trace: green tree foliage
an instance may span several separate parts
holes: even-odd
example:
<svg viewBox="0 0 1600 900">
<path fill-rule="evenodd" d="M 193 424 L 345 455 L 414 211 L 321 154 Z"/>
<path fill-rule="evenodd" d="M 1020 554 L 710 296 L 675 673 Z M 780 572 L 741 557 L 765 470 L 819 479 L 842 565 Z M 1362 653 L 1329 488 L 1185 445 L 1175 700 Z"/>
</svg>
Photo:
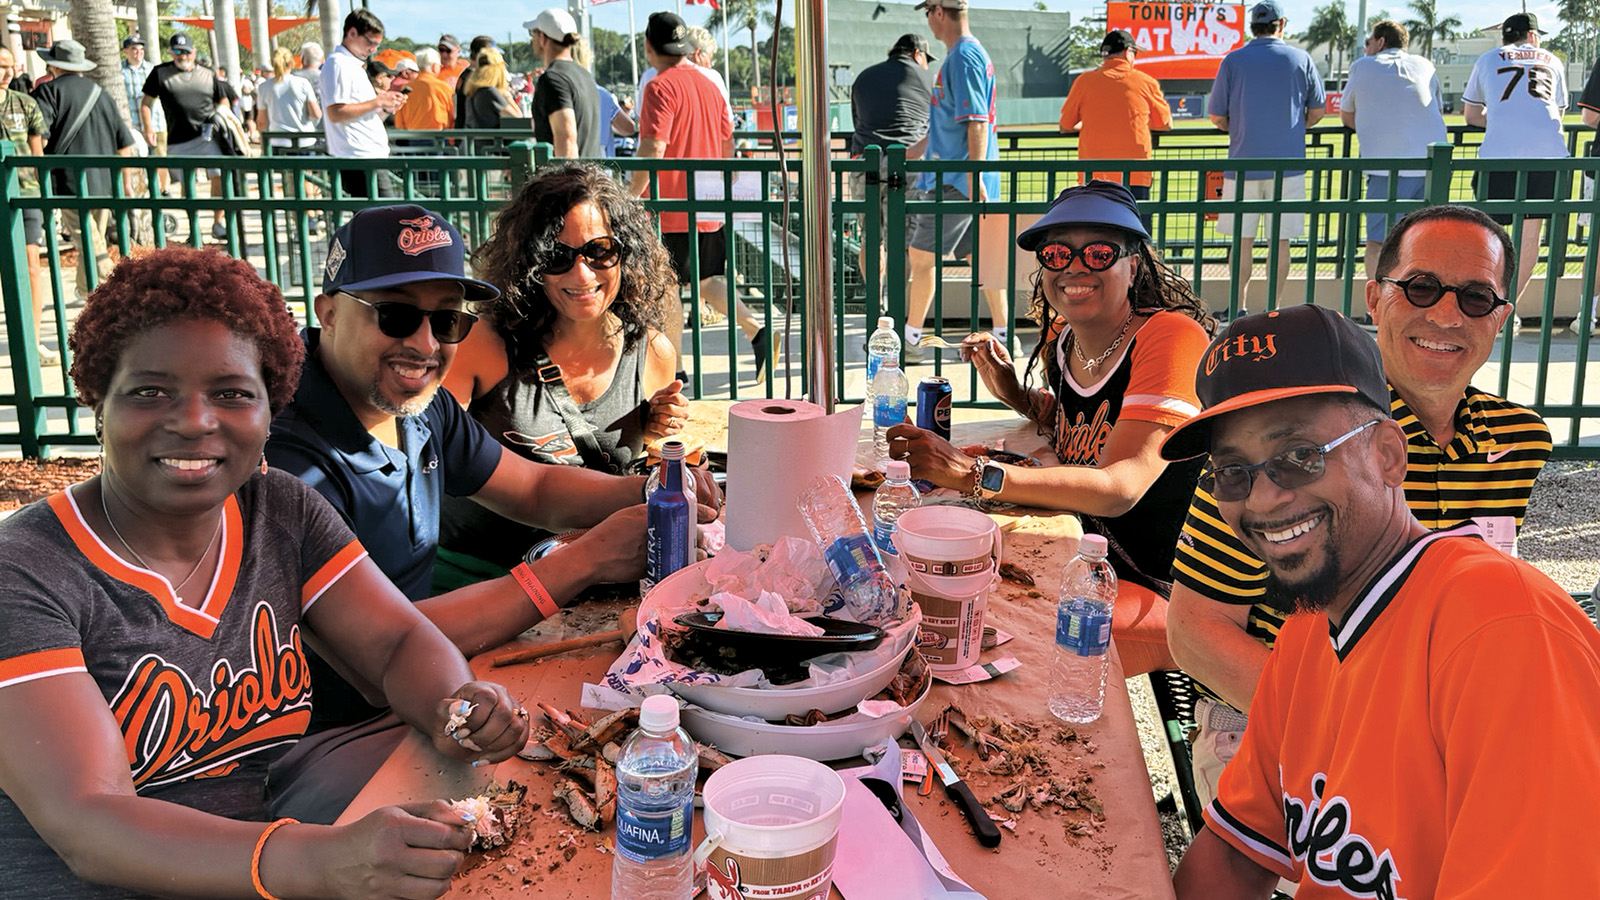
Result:
<svg viewBox="0 0 1600 900">
<path fill-rule="evenodd" d="M 750 54 L 745 57 L 744 69 L 748 86 L 758 89 L 767 75 L 767 65 L 752 67 L 749 63 L 751 56 L 761 57 L 765 54 L 758 43 L 757 30 L 764 27 L 770 30 L 775 22 L 771 0 L 721 0 L 720 8 L 713 9 L 704 26 L 715 35 L 721 35 L 724 19 L 730 33 L 741 31 L 748 33 Z M 734 78 L 738 78 L 739 55 L 735 54 L 730 57 L 730 73 Z M 791 70 L 793 66 L 793 54 L 791 49 L 788 63 Z M 732 52 L 732 47 L 725 47 L 722 52 Z M 785 64 L 780 60 L 780 68 Z"/>
<path fill-rule="evenodd" d="M 1331 76 L 1343 67 L 1345 54 L 1354 44 L 1357 34 L 1355 26 L 1348 19 L 1343 2 L 1339 0 L 1334 0 L 1326 5 L 1315 8 L 1310 24 L 1304 32 L 1297 36 L 1310 50 L 1322 46 L 1326 51 L 1325 55 Z"/>
<path fill-rule="evenodd" d="M 1418 17 L 1403 22 L 1409 33 L 1413 51 L 1421 55 L 1431 57 L 1435 41 L 1444 42 L 1451 40 L 1463 26 L 1460 16 L 1452 15 L 1441 18 L 1437 7 L 1438 0 L 1410 0 L 1408 7 Z"/>
</svg>

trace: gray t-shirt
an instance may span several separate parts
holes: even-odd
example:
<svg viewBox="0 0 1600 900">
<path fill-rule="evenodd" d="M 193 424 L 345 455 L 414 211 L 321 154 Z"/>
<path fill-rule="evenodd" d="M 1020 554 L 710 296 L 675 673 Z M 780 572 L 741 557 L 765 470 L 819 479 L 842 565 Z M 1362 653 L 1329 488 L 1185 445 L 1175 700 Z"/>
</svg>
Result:
<svg viewBox="0 0 1600 900">
<path fill-rule="evenodd" d="M 144 95 L 155 98 L 163 109 L 167 120 L 170 147 L 200 138 L 204 129 L 211 121 L 219 102 L 229 99 L 229 90 L 212 69 L 197 65 L 188 71 L 179 70 L 174 63 L 168 62 L 155 67 L 143 87 Z"/>
<path fill-rule="evenodd" d="M 535 141 L 553 144 L 553 131 L 550 115 L 562 109 L 571 109 L 574 113 L 579 158 L 595 158 L 601 156 L 599 98 L 599 90 L 589 71 L 571 60 L 562 59 L 554 61 L 539 78 L 533 97 L 532 124 Z"/>
<path fill-rule="evenodd" d="M 132 780 L 137 793 L 233 818 L 263 821 L 267 813 L 264 784 L 267 765 L 291 746 L 310 721 L 312 697 L 301 632 L 301 616 L 366 552 L 327 502 L 299 480 L 276 469 L 251 478 L 224 506 L 220 566 L 200 607 L 180 605 L 166 580 L 113 556 L 79 513 L 79 488 L 56 494 L 0 522 L 0 578 L 8 588 L 0 597 L 0 692 L 34 680 L 85 672 L 95 680 L 126 739 Z M 102 898 L 137 896 L 132 891 L 89 884 L 78 879 L 33 829 L 14 802 L 0 791 L 0 899 L 49 897 Z M 88 711 L 38 710 L 37 716 L 84 715 Z"/>
<path fill-rule="evenodd" d="M 852 113 L 855 129 L 850 142 L 850 154 L 859 155 L 865 147 L 874 144 L 885 147 L 893 143 L 909 146 L 927 135 L 931 105 L 931 81 L 928 73 L 909 56 L 897 56 L 868 67 L 854 81 L 851 88 Z"/>
<path fill-rule="evenodd" d="M 258 91 L 262 105 L 268 114 L 269 131 L 314 132 L 318 130 L 318 121 L 307 114 L 307 102 L 316 100 L 309 80 L 294 77 L 291 73 L 281 80 L 273 79 L 263 82 Z M 275 138 L 272 142 L 274 146 L 289 146 L 288 139 Z M 301 139 L 296 142 L 301 146 L 311 146 L 315 139 Z"/>
</svg>

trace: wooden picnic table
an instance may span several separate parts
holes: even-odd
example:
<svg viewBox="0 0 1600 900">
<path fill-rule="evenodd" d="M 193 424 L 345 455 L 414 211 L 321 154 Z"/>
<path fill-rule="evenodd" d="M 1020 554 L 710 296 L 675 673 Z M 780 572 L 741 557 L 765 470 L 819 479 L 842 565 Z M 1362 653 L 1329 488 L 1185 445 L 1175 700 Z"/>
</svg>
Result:
<svg viewBox="0 0 1600 900">
<path fill-rule="evenodd" d="M 1044 896 L 1150 900 L 1172 896 L 1164 843 L 1134 719 L 1114 650 L 1103 716 L 1093 724 L 1071 728 L 1077 739 L 1061 740 L 1068 731 L 1046 711 L 1046 678 L 1053 645 L 1056 585 L 1081 533 L 1075 516 L 1015 508 L 990 514 L 1007 529 L 1005 558 L 1035 576 L 1034 589 L 1007 580 L 990 598 L 985 622 L 1015 635 L 1015 639 L 983 654 L 982 661 L 1013 655 L 1023 666 L 998 678 L 961 687 L 936 682 L 920 713 L 924 721 L 952 703 L 974 716 L 1037 726 L 1051 776 L 1089 777 L 1089 791 L 1103 809 L 1103 818 L 1083 809 L 1065 811 L 1054 805 L 1016 813 L 997 850 L 981 848 L 958 808 L 937 787 L 924 797 L 909 783 L 902 792 L 906 803 L 957 874 L 990 899 Z M 480 792 L 491 779 L 525 784 L 539 808 L 528 816 L 509 852 L 492 852 L 469 863 L 449 897 L 608 898 L 613 833 L 583 833 L 550 796 L 558 778 L 551 765 L 512 759 L 490 769 L 476 769 L 438 755 L 420 735 L 412 735 L 397 749 L 340 819 L 347 822 L 383 805 L 439 797 L 458 798 Z M 513 647 L 531 646 L 612 628 L 626 601 L 579 604 L 512 643 L 471 661 L 477 675 L 503 684 L 532 711 L 539 700 L 561 709 L 578 710 L 582 684 L 597 682 L 620 649 L 616 644 L 494 669 L 489 660 Z M 1032 428 L 1006 411 L 958 411 L 954 436 L 958 445 L 1007 439 L 1007 449 L 1026 453 L 1044 444 Z M 969 745 L 956 740 L 951 760 L 981 800 L 989 801 L 1019 778 L 990 772 Z M 697 403 L 698 436 L 719 450 L 713 416 L 725 416 L 726 403 Z M 1049 787 L 1049 777 L 1037 772 L 1022 776 L 1041 788 Z M 990 811 L 1012 818 L 997 802 Z"/>
</svg>

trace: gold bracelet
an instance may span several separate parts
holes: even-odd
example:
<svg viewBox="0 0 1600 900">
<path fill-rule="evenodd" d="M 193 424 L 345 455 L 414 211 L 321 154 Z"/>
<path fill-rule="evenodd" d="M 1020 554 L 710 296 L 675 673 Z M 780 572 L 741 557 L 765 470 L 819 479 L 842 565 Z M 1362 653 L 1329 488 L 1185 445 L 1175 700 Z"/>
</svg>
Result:
<svg viewBox="0 0 1600 900">
<path fill-rule="evenodd" d="M 260 874 L 260 861 L 264 847 L 269 837 L 280 827 L 291 824 L 300 824 L 297 819 L 286 817 L 270 823 L 260 835 L 255 844 L 251 859 L 250 868 L 252 883 L 257 893 L 262 900 L 279 900 L 269 892 L 263 884 Z"/>
</svg>

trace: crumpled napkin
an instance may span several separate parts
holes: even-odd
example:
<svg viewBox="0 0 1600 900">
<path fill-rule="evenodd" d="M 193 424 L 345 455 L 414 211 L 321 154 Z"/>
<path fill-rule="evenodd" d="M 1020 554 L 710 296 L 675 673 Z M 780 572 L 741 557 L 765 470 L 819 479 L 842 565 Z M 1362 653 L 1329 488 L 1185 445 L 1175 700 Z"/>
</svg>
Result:
<svg viewBox="0 0 1600 900">
<path fill-rule="evenodd" d="M 758 548 L 749 552 L 725 551 L 712 559 L 705 574 L 713 595 L 727 594 L 758 603 L 764 593 L 774 594 L 786 603 L 789 612 L 801 617 L 821 615 L 834 581 L 814 542 L 784 535 L 768 551 Z"/>
<path fill-rule="evenodd" d="M 792 613 L 783 596 L 763 589 L 755 603 L 735 594 L 724 592 L 714 594 L 708 599 L 712 605 L 722 610 L 723 614 L 715 628 L 769 634 L 805 636 L 820 636 L 825 633 L 824 629 Z"/>
</svg>

